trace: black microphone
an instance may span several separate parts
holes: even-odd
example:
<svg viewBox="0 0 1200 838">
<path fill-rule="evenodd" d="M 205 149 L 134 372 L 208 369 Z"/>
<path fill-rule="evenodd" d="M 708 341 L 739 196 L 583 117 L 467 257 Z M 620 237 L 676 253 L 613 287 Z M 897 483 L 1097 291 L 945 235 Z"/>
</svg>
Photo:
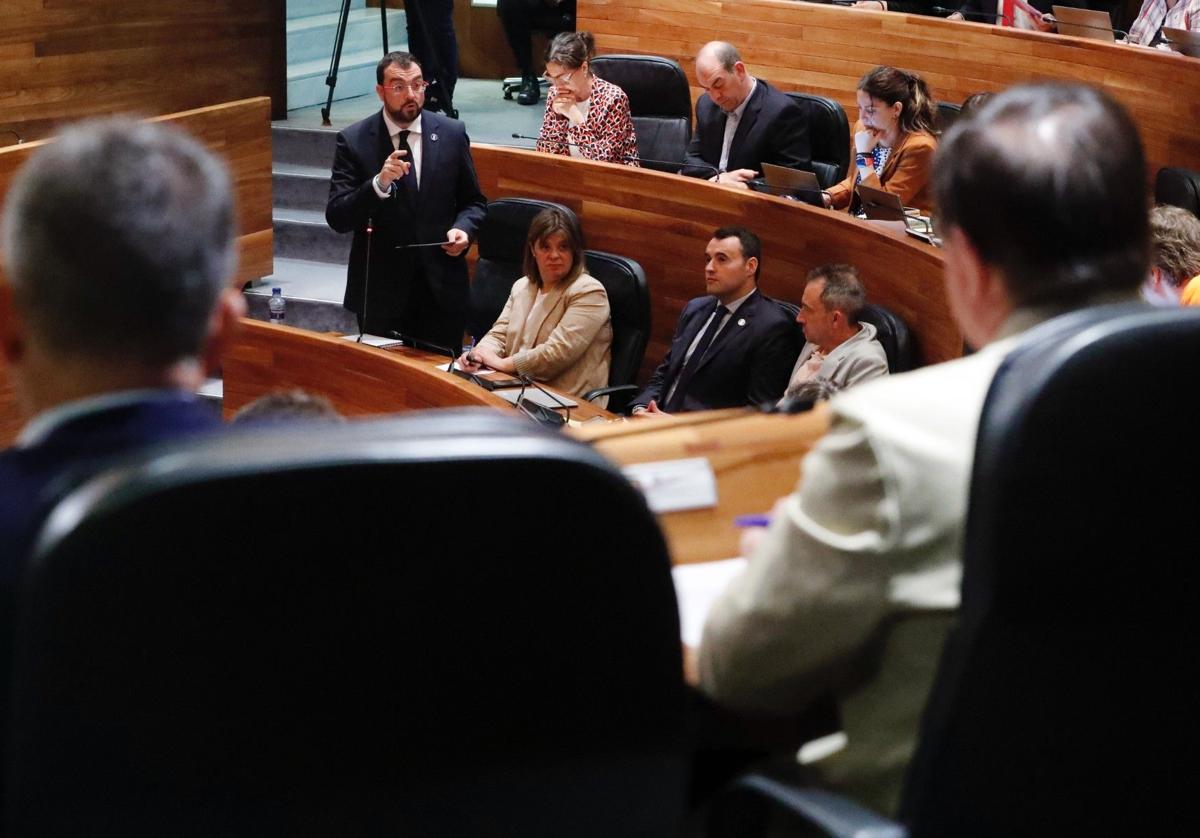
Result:
<svg viewBox="0 0 1200 838">
<path fill-rule="evenodd" d="M 518 374 L 518 378 L 522 383 L 522 388 L 518 395 L 517 402 L 518 408 L 522 407 L 523 398 L 526 387 L 531 385 L 555 402 L 558 407 L 566 411 L 566 417 L 559 424 L 566 424 L 570 419 L 570 406 L 568 405 L 551 392 L 545 389 L 528 374 Z M 529 408 L 525 407 L 524 412 L 532 418 L 538 419 Z"/>
<path fill-rule="evenodd" d="M 1116 36 L 1127 39 L 1129 34 L 1127 31 L 1110 26 L 1061 21 L 1050 14 L 1051 19 L 1056 23 L 1065 23 L 1067 26 L 1098 30 L 1105 32 L 1111 31 Z"/>
<path fill-rule="evenodd" d="M 458 356 L 452 349 L 425 339 L 407 335 L 393 330 L 386 335 L 400 341 L 404 344 L 419 348 L 425 348 L 446 355 L 450 358 L 449 373 L 464 378 L 485 389 L 489 389 L 475 373 L 456 367 Z"/>
<path fill-rule="evenodd" d="M 356 342 L 361 344 L 367 320 L 367 314 L 369 295 L 369 269 L 371 254 L 373 227 L 373 217 L 369 217 L 367 222 L 366 231 L 366 258 L 364 264 L 364 290 L 362 319 L 360 323 L 360 331 Z"/>
<path fill-rule="evenodd" d="M 993 21 L 1000 19 L 1012 27 L 1013 23 L 1012 18 L 1002 13 L 993 13 L 970 11 L 965 10 L 961 8 L 953 8 L 938 6 L 933 6 L 930 10 L 937 14 L 959 14 L 966 18 Z"/>
<path fill-rule="evenodd" d="M 681 168 L 687 165 L 696 168 L 702 167 L 695 164 L 690 164 L 685 161 L 670 161 L 647 158 L 636 155 L 626 155 L 620 158 L 623 161 L 634 161 Z M 596 143 L 576 143 L 566 140 L 557 140 L 553 142 L 583 148 Z M 515 139 L 523 139 L 539 141 L 540 137 L 521 135 L 515 132 L 510 135 Z M 704 168 L 711 170 L 714 175 L 719 173 L 718 169 L 707 164 L 703 164 Z M 510 146 L 516 148 L 524 148 L 522 147 Z"/>
<path fill-rule="evenodd" d="M 0 133 L 6 133 L 11 135 L 16 138 L 18 145 L 23 144 L 24 141 L 21 135 L 15 130 L 5 128 L 7 129 L 0 129 Z"/>
</svg>

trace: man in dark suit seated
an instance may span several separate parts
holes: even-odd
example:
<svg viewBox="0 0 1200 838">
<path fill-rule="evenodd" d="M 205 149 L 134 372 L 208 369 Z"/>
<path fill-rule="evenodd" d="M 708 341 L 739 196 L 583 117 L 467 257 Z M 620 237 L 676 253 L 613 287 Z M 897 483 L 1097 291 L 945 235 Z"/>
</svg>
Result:
<svg viewBox="0 0 1200 838">
<path fill-rule="evenodd" d="M 0 454 L 0 590 L 15 580 L 64 472 L 84 473 L 130 448 L 221 427 L 217 412 L 194 395 L 219 358 L 246 305 L 239 289 L 231 285 L 235 263 L 233 199 L 228 175 L 220 162 L 194 140 L 165 125 L 113 120 L 89 122 L 67 131 L 33 156 L 15 179 L 7 199 L 2 242 L 7 284 L 0 284 L 0 346 L 17 398 L 31 418 L 13 447 Z"/>
<path fill-rule="evenodd" d="M 696 101 L 696 129 L 688 148 L 682 174 L 746 188 L 746 182 L 759 175 L 764 162 L 797 169 L 812 171 L 808 118 L 800 104 L 748 73 L 736 49 L 727 42 L 709 42 L 697 54 L 695 68 L 698 82 L 707 92 Z"/>
<path fill-rule="evenodd" d="M 423 109 L 427 84 L 420 65 L 408 52 L 390 52 L 378 63 L 376 92 L 383 104 L 382 110 L 338 132 L 326 214 L 328 225 L 339 233 L 354 232 L 343 306 L 358 315 L 360 329 L 382 335 L 394 331 L 458 350 L 465 330 L 468 301 L 468 275 L 463 256 L 486 212 L 486 199 L 480 191 L 470 152 L 470 141 L 462 122 Z"/>
<path fill-rule="evenodd" d="M 235 261 L 233 200 L 228 176 L 222 165 L 195 141 L 167 125 L 114 120 L 85 122 L 39 150 L 17 175 L 8 194 L 0 239 L 6 282 L 0 284 L 0 348 L 11 383 L 24 411 L 32 417 L 13 447 L 0 453 L 0 717 L 5 716 L 14 591 L 43 521 L 56 502 L 76 483 L 137 448 L 219 430 L 221 422 L 214 408 L 193 395 L 217 361 L 246 306 L 239 289 L 231 285 Z"/>
<path fill-rule="evenodd" d="M 726 227 L 716 230 L 706 249 L 705 282 L 709 295 L 690 300 L 682 312 L 668 353 L 651 377 L 649 384 L 633 401 L 633 415 L 643 417 L 664 417 L 672 413 L 749 405 L 775 401 L 782 395 L 798 350 L 795 327 L 789 315 L 773 301 L 763 296 L 757 289 L 761 258 L 761 242 L 755 234 L 741 227 Z"/>
</svg>

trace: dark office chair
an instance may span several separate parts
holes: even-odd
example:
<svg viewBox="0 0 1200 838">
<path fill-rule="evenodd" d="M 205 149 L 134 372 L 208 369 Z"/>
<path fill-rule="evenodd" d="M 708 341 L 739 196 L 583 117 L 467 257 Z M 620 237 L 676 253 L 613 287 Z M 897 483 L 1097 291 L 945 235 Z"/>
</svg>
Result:
<svg viewBox="0 0 1200 838">
<path fill-rule="evenodd" d="M 1155 183 L 1155 200 L 1157 204 L 1168 204 L 1184 208 L 1200 217 L 1200 173 L 1188 169 L 1173 167 L 1164 167 L 1159 170 Z"/>
<path fill-rule="evenodd" d="M 944 135 L 952 126 L 959 117 L 961 113 L 961 106 L 950 102 L 938 101 L 936 104 L 938 120 L 937 131 L 939 135 Z"/>
<path fill-rule="evenodd" d="M 876 328 L 876 338 L 883 347 L 888 360 L 889 373 L 894 374 L 908 371 L 914 368 L 915 352 L 907 325 L 894 313 L 881 305 L 870 303 L 865 306 L 859 317 L 860 321 L 869 323 Z"/>
<path fill-rule="evenodd" d="M 526 198 L 504 198 L 489 202 L 485 219 L 479 228 L 478 241 L 478 258 L 469 293 L 468 332 L 475 340 L 481 339 L 491 328 L 502 311 L 515 281 L 523 275 L 525 246 L 530 224 L 535 216 L 544 209 L 557 207 L 572 215 L 571 210 L 556 203 Z"/>
<path fill-rule="evenodd" d="M 638 152 L 644 167 L 677 174 L 683 163 L 692 128 L 691 120 L 692 104 L 686 76 L 677 61 L 657 56 L 610 54 L 596 57 L 589 63 L 595 75 L 620 87 L 628 95 L 631 114 L 637 136 Z"/>
<path fill-rule="evenodd" d="M 1198 578 L 1194 518 L 1184 511 L 1200 466 L 1200 452 L 1173 433 L 1192 403 L 1187 387 L 1200 354 L 1200 311 L 1147 309 L 1139 304 L 1067 314 L 1030 331 L 1001 366 L 987 395 L 976 445 L 965 539 L 961 614 L 946 643 L 906 783 L 900 827 L 825 792 L 792 788 L 760 774 L 742 778 L 738 792 L 767 797 L 834 835 L 927 835 L 983 835 L 1148 834 L 1161 825 L 1178 832 L 1194 832 L 1195 755 L 1200 741 L 1194 714 L 1200 700 L 1192 635 Z"/>
<path fill-rule="evenodd" d="M 493 411 L 440 411 L 383 421 L 240 432 L 101 475 L 69 496 L 51 517 L 26 581 L 17 640 L 7 784 L 11 835 L 666 835 L 675 831 L 685 781 L 680 739 L 684 701 L 678 619 L 666 547 L 645 501 L 609 463 L 585 446 Z"/>
<path fill-rule="evenodd" d="M 788 91 L 789 96 L 800 104 L 808 113 L 810 139 L 813 169 L 823 190 L 845 179 L 850 165 L 850 131 L 847 116 L 840 104 L 833 100 L 819 95 Z"/>
<path fill-rule="evenodd" d="M 599 251 L 588 250 L 585 255 L 588 273 L 604 284 L 610 306 L 613 335 L 609 381 L 609 386 L 588 392 L 582 397 L 589 401 L 603 395 L 609 395 L 607 409 L 617 413 L 624 412 L 630 398 L 638 391 L 636 382 L 648 341 L 651 323 L 650 298 L 647 280 L 639 263 L 629 258 Z"/>
</svg>

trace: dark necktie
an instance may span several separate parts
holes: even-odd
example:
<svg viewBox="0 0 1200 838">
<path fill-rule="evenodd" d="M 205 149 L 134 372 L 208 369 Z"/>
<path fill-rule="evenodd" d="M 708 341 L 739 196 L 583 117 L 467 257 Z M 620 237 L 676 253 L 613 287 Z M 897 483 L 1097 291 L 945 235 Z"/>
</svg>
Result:
<svg viewBox="0 0 1200 838">
<path fill-rule="evenodd" d="M 410 131 L 406 129 L 399 132 L 398 136 L 399 144 L 398 149 L 406 152 L 404 160 L 410 164 L 409 172 L 401 180 L 401 186 L 411 205 L 415 206 L 418 191 L 418 187 L 412 149 L 408 141 Z"/>
<path fill-rule="evenodd" d="M 730 312 L 725 306 L 719 304 L 708 322 L 707 327 L 695 349 L 684 365 L 680 372 L 669 402 L 664 408 L 667 412 L 674 412 L 682 405 L 691 379 L 710 347 L 720 327 L 722 320 Z"/>
</svg>

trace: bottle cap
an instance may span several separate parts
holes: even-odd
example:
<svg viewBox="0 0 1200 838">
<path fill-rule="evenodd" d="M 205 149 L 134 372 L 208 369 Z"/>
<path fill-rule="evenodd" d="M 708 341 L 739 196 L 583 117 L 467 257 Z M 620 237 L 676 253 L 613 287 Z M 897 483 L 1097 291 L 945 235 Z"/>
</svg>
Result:
<svg viewBox="0 0 1200 838">
<path fill-rule="evenodd" d="M 276 287 L 272 289 L 272 293 L 275 294 L 280 294 L 282 293 L 282 289 L 278 287 Z"/>
</svg>

